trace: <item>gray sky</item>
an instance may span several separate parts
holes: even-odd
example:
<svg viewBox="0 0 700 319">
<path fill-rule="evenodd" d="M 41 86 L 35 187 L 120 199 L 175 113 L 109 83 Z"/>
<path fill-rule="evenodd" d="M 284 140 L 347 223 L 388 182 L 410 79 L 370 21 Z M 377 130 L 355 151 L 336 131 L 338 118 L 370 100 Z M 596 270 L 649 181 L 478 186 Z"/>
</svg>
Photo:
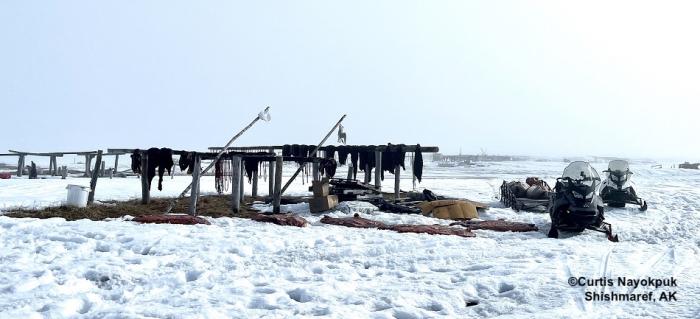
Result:
<svg viewBox="0 0 700 319">
<path fill-rule="evenodd" d="M 700 158 L 696 125 L 700 103 L 700 43 L 697 39 L 699 5 L 692 2 L 599 1 L 573 4 L 567 1 L 372 1 L 0 1 L 0 103 L 2 110 L 0 153 L 10 148 L 34 151 L 80 150 L 160 146 L 195 149 L 224 143 L 267 104 L 272 108 L 273 122 L 256 125 L 237 145 L 316 143 L 344 112 L 349 144 L 417 143 L 440 146 L 444 153 L 479 153 L 482 147 L 489 153 L 557 156 L 585 155 Z"/>
</svg>

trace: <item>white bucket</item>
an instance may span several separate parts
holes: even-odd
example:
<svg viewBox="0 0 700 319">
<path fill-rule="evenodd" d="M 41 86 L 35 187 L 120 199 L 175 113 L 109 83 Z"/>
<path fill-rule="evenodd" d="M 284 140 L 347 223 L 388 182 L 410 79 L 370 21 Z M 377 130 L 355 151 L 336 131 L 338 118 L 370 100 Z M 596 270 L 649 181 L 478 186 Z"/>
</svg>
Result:
<svg viewBox="0 0 700 319">
<path fill-rule="evenodd" d="M 89 187 L 85 186 L 69 184 L 66 188 L 67 190 L 68 188 L 66 205 L 76 207 L 86 207 L 87 205 L 88 196 L 90 189 Z"/>
</svg>

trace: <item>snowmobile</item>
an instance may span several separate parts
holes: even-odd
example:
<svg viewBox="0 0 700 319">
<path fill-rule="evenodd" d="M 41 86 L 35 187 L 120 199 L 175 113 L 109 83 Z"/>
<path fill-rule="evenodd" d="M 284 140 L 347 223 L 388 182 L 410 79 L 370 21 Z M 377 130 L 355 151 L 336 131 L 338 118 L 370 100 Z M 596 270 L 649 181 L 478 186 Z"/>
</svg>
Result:
<svg viewBox="0 0 700 319">
<path fill-rule="evenodd" d="M 618 235 L 613 236 L 611 224 L 604 222 L 604 208 L 602 200 L 597 193 L 597 189 L 601 182 L 600 177 L 596 171 L 588 162 L 576 161 L 569 164 L 565 169 L 561 178 L 557 179 L 554 191 L 554 195 L 550 197 L 550 202 L 548 208 L 552 224 L 547 237 L 554 238 L 559 238 L 559 231 L 581 232 L 587 229 L 606 233 L 608 240 L 618 242 Z"/>
<path fill-rule="evenodd" d="M 627 161 L 621 160 L 613 160 L 608 164 L 608 169 L 603 172 L 608 174 L 607 180 L 603 181 L 600 195 L 604 203 L 611 207 L 625 207 L 626 204 L 635 204 L 640 206 L 639 210 L 644 211 L 648 208 L 646 201 L 638 197 L 633 187 L 629 185 L 630 181 L 630 177 L 633 173 L 629 169 L 629 165 Z"/>
</svg>

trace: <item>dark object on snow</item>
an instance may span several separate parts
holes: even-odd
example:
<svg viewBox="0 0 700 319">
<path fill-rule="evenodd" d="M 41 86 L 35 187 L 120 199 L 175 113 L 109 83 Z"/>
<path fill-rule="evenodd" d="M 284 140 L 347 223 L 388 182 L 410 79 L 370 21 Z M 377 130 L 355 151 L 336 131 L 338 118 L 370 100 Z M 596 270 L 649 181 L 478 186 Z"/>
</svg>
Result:
<svg viewBox="0 0 700 319">
<path fill-rule="evenodd" d="M 606 233 L 608 240 L 618 242 L 618 235 L 612 236 L 611 224 L 604 222 L 604 209 L 602 199 L 596 194 L 596 190 L 601 181 L 599 175 L 589 163 L 581 161 L 575 161 L 568 165 L 563 172 L 562 177 L 557 179 L 554 195 L 550 197 L 550 203 L 548 208 L 551 220 L 551 227 L 547 237 L 558 238 L 560 230 L 578 232 L 588 229 Z"/>
<path fill-rule="evenodd" d="M 29 169 L 29 179 L 37 179 L 38 177 L 37 169 L 36 165 L 32 160 Z"/>
<path fill-rule="evenodd" d="M 639 205 L 641 211 L 645 211 L 648 207 L 646 201 L 638 197 L 633 187 L 629 185 L 630 178 L 633 173 L 629 170 L 629 165 L 627 161 L 621 160 L 614 160 L 609 163 L 608 169 L 603 171 L 609 175 L 606 180 L 602 183 L 603 188 L 601 189 L 600 196 L 605 204 L 606 204 L 610 207 L 625 207 L 626 204 L 632 204 Z"/>
<path fill-rule="evenodd" d="M 700 163 L 696 163 L 692 164 L 688 162 L 684 162 L 686 163 L 679 164 L 678 167 L 678 168 L 683 169 L 699 169 L 700 167 Z"/>
<path fill-rule="evenodd" d="M 359 194 L 360 195 L 381 194 L 380 190 L 373 185 L 369 184 L 365 184 L 355 180 L 339 179 L 334 178 L 329 181 L 331 186 L 330 193 L 337 196 L 340 202 L 344 201 L 348 201 L 357 200 Z"/>
<path fill-rule="evenodd" d="M 414 175 L 418 181 L 420 183 L 422 179 L 423 167 L 423 159 L 420 144 L 417 144 L 414 153 L 413 171 Z"/>
<path fill-rule="evenodd" d="M 210 225 L 210 222 L 203 218 L 190 215 L 176 215 L 162 214 L 160 215 L 147 215 L 139 216 L 133 219 L 133 221 L 141 223 L 168 224 L 179 224 L 186 225 L 203 224 Z"/>
<path fill-rule="evenodd" d="M 533 224 L 517 222 L 511 222 L 503 220 L 489 220 L 487 221 L 466 221 L 456 222 L 449 225 L 452 226 L 461 226 L 466 227 L 473 230 L 476 229 L 492 230 L 494 231 L 505 232 L 509 231 L 514 232 L 525 232 L 536 231 L 539 229 Z"/>
<path fill-rule="evenodd" d="M 300 227 L 304 227 L 308 226 L 308 221 L 303 218 L 290 214 L 269 214 L 269 215 L 257 213 L 253 215 L 251 219 L 255 221 L 262 222 L 272 223 L 277 225 L 290 226 Z"/>
<path fill-rule="evenodd" d="M 368 228 L 387 229 L 388 227 L 387 225 L 381 222 L 363 218 L 356 214 L 350 218 L 336 218 L 330 217 L 326 215 L 320 221 L 321 223 L 356 228 Z"/>
<path fill-rule="evenodd" d="M 387 201 L 381 197 L 372 198 L 367 200 L 370 203 L 376 206 L 380 211 L 401 214 L 422 214 L 421 209 L 414 206 L 410 206 L 392 203 Z"/>
<path fill-rule="evenodd" d="M 390 229 L 400 233 L 424 233 L 434 235 L 453 235 L 463 237 L 475 237 L 475 234 L 471 232 L 469 228 L 455 228 L 442 225 L 393 225 Z"/>
</svg>

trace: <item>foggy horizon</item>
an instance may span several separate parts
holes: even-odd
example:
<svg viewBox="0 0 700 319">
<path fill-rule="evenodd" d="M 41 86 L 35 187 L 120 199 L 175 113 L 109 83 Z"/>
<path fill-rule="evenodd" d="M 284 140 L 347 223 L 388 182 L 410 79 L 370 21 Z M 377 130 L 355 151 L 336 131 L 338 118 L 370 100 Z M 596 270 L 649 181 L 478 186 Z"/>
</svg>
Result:
<svg viewBox="0 0 700 319">
<path fill-rule="evenodd" d="M 233 146 L 316 144 L 344 113 L 349 145 L 399 143 L 438 146 L 442 154 L 472 154 L 515 155 L 553 158 L 595 156 L 700 161 L 696 124 L 699 104 L 700 44 L 693 40 L 700 25 L 694 14 L 700 6 L 695 3 L 592 2 L 580 5 L 549 1 L 534 3 L 497 3 L 393 1 L 357 1 L 351 5 L 318 1 L 284 2 L 242 2 L 208 1 L 206 6 L 177 1 L 137 3 L 74 1 L 68 2 L 48 1 L 39 6 L 23 2 L 1 3 L 0 100 L 5 118 L 0 128 L 0 154 L 9 149 L 32 152 L 161 147 L 198 150 L 224 144 L 269 104 L 273 121 L 257 124 Z M 337 144 L 335 133 L 326 144 Z"/>
</svg>

